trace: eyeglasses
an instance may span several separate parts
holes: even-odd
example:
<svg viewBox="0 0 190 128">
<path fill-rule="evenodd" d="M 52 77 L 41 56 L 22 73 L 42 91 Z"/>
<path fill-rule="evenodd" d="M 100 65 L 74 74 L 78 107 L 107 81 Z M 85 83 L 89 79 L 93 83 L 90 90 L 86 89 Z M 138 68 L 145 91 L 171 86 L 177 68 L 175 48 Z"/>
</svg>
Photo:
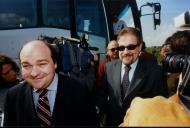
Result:
<svg viewBox="0 0 190 128">
<path fill-rule="evenodd" d="M 129 50 L 133 50 L 138 46 L 140 45 L 138 44 L 134 45 L 130 44 L 132 45 L 124 46 L 119 46 L 117 49 L 117 50 L 122 51 L 126 50 L 124 49 L 127 48 Z"/>
<path fill-rule="evenodd" d="M 111 50 L 113 52 L 117 52 L 118 50 L 118 48 L 110 48 L 112 49 L 108 49 Z"/>
</svg>

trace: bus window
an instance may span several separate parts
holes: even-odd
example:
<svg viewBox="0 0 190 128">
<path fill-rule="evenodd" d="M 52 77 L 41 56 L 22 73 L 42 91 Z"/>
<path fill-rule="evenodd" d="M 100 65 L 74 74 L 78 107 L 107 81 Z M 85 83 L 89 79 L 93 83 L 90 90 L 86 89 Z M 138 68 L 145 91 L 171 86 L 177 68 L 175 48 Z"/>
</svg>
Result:
<svg viewBox="0 0 190 128">
<path fill-rule="evenodd" d="M 36 0 L 1 0 L 0 9 L 0 29 L 18 28 L 27 27 L 35 26 L 37 22 L 36 13 L 35 14 L 36 6 Z"/>
<path fill-rule="evenodd" d="M 105 52 L 106 45 L 108 41 L 108 33 L 107 28 L 106 17 L 105 12 L 103 8 L 102 1 L 100 0 L 75 0 L 76 6 L 76 10 L 75 8 L 76 14 L 76 28 L 79 35 L 80 37 L 81 33 L 88 33 L 89 37 L 88 43 L 92 46 L 98 47 L 99 49 L 99 53 L 100 53 L 104 54 Z"/>
<path fill-rule="evenodd" d="M 124 21 L 125 22 L 127 27 L 135 27 L 134 23 L 134 19 L 133 19 L 131 7 L 128 5 L 126 5 L 126 6 L 123 10 L 119 15 L 119 19 Z"/>
<path fill-rule="evenodd" d="M 125 7 L 118 15 L 117 17 L 117 15 L 113 15 L 113 21 L 112 19 L 113 25 L 114 35 L 117 35 L 119 33 L 121 29 L 128 27 L 134 27 L 134 20 L 132 14 L 131 8 L 127 3 Z"/>
<path fill-rule="evenodd" d="M 137 8 L 136 1 L 134 0 L 104 0 L 106 10 L 107 14 L 109 28 L 110 38 L 112 39 L 116 39 L 118 32 L 124 27 L 136 27 L 141 28 L 140 25 L 140 21 L 138 17 L 138 10 Z M 114 21 L 114 17 L 116 17 L 117 20 L 119 25 L 116 24 L 118 23 Z M 122 24 L 122 25 L 119 24 L 123 23 Z M 135 15 L 136 13 L 137 15 Z M 135 17 L 135 21 L 134 19 Z"/>
<path fill-rule="evenodd" d="M 106 25 L 105 14 L 103 9 L 102 4 L 100 0 L 76 0 L 76 15 L 77 31 L 84 31 L 101 36 L 105 36 L 106 30 Z"/>
<path fill-rule="evenodd" d="M 69 0 L 43 0 L 42 3 L 43 21 L 46 27 L 47 26 L 51 26 L 65 28 L 69 29 L 70 28 L 70 24 L 69 9 Z"/>
</svg>

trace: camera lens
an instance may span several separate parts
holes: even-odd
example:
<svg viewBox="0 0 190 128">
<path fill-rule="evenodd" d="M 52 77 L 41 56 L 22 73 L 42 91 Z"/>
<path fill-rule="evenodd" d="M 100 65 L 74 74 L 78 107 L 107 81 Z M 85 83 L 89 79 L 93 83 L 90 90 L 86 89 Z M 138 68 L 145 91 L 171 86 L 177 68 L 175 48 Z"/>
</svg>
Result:
<svg viewBox="0 0 190 128">
<path fill-rule="evenodd" d="M 182 72 L 187 65 L 187 61 L 188 57 L 187 55 L 179 54 L 171 53 L 167 53 L 165 58 L 163 62 L 164 65 L 167 72 L 176 73 Z"/>
</svg>

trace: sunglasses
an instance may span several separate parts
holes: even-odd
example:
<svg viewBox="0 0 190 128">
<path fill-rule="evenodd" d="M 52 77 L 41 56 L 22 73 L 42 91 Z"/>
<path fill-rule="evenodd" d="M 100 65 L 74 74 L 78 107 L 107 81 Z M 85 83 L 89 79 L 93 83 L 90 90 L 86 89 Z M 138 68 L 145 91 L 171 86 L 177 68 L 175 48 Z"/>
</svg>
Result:
<svg viewBox="0 0 190 128">
<path fill-rule="evenodd" d="M 112 49 L 108 49 L 111 50 L 113 52 L 117 52 L 118 50 L 118 48 L 110 48 Z"/>
<path fill-rule="evenodd" d="M 124 49 L 127 48 L 129 50 L 133 50 L 138 46 L 140 45 L 138 44 L 134 45 L 130 44 L 132 45 L 124 46 L 119 46 L 117 49 L 117 50 L 122 51 L 126 50 Z"/>
</svg>

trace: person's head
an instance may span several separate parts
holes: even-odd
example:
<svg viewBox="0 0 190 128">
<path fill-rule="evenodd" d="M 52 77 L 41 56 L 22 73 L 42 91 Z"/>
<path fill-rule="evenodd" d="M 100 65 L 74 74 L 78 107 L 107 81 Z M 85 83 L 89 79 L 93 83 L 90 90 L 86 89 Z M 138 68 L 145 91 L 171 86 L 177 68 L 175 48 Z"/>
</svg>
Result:
<svg viewBox="0 0 190 128">
<path fill-rule="evenodd" d="M 119 45 L 118 49 L 119 51 L 119 58 L 122 60 L 123 64 L 129 65 L 135 62 L 139 56 L 141 51 L 142 45 L 141 35 L 139 31 L 136 29 L 131 27 L 127 27 L 129 28 L 122 29 L 118 35 L 117 37 L 117 41 Z"/>
<path fill-rule="evenodd" d="M 117 51 L 118 46 L 118 42 L 117 44 L 116 40 L 111 40 L 113 41 L 110 41 L 108 45 L 106 51 L 108 52 L 106 53 L 110 60 L 111 58 L 111 60 L 118 59 L 119 58 L 118 53 L 118 49 Z"/>
<path fill-rule="evenodd" d="M 184 58 L 187 54 L 188 57 L 190 54 L 190 32 L 189 30 L 185 30 L 183 31 L 178 31 L 174 33 L 170 38 L 169 36 L 170 40 L 170 44 L 172 51 L 173 54 L 174 52 L 174 55 L 179 57 L 180 53 Z M 173 70 L 178 68 L 179 69 L 181 64 L 182 65 L 187 61 L 185 60 L 190 60 L 187 58 L 186 57 L 184 61 L 179 61 L 180 59 L 176 57 L 170 57 L 170 59 L 169 60 L 166 54 L 167 62 L 166 64 L 170 66 L 168 67 L 171 68 Z M 184 85 L 178 87 L 178 91 L 183 93 L 183 95 L 190 96 L 189 93 L 190 95 L 190 89 L 189 78 L 187 79 L 185 79 L 186 78 L 182 79 L 186 81 L 186 82 L 182 82 L 183 84 L 186 83 L 188 84 L 186 86 Z M 185 73 L 185 72 L 189 70 L 187 70 L 187 66 L 186 64 L 183 68 L 183 70 L 181 69 L 180 68 L 181 72 Z M 189 72 L 186 73 L 189 74 Z M 185 80 L 188 80 L 188 81 L 187 83 L 187 81 Z M 183 77 L 183 75 L 181 76 Z"/>
<path fill-rule="evenodd" d="M 146 45 L 144 41 L 142 41 L 142 46 L 141 51 L 144 52 L 146 48 Z"/>
<path fill-rule="evenodd" d="M 190 54 L 190 32 L 189 30 L 185 30 L 183 31 L 178 31 L 171 36 L 171 40 L 170 42 L 172 51 L 176 53 L 183 54 Z"/>
<path fill-rule="evenodd" d="M 21 66 L 22 74 L 23 78 L 30 84 L 35 88 L 39 90 L 46 88 L 50 85 L 54 77 L 56 71 L 57 65 L 57 54 L 54 48 L 49 44 L 45 41 L 39 40 L 35 40 L 29 42 L 22 47 L 19 54 Z"/>
<path fill-rule="evenodd" d="M 5 55 L 1 54 L 0 55 L 0 77 L 3 81 L 7 82 L 11 82 L 16 81 L 18 73 L 19 73 L 19 68 L 17 64 L 9 57 Z"/>
</svg>

